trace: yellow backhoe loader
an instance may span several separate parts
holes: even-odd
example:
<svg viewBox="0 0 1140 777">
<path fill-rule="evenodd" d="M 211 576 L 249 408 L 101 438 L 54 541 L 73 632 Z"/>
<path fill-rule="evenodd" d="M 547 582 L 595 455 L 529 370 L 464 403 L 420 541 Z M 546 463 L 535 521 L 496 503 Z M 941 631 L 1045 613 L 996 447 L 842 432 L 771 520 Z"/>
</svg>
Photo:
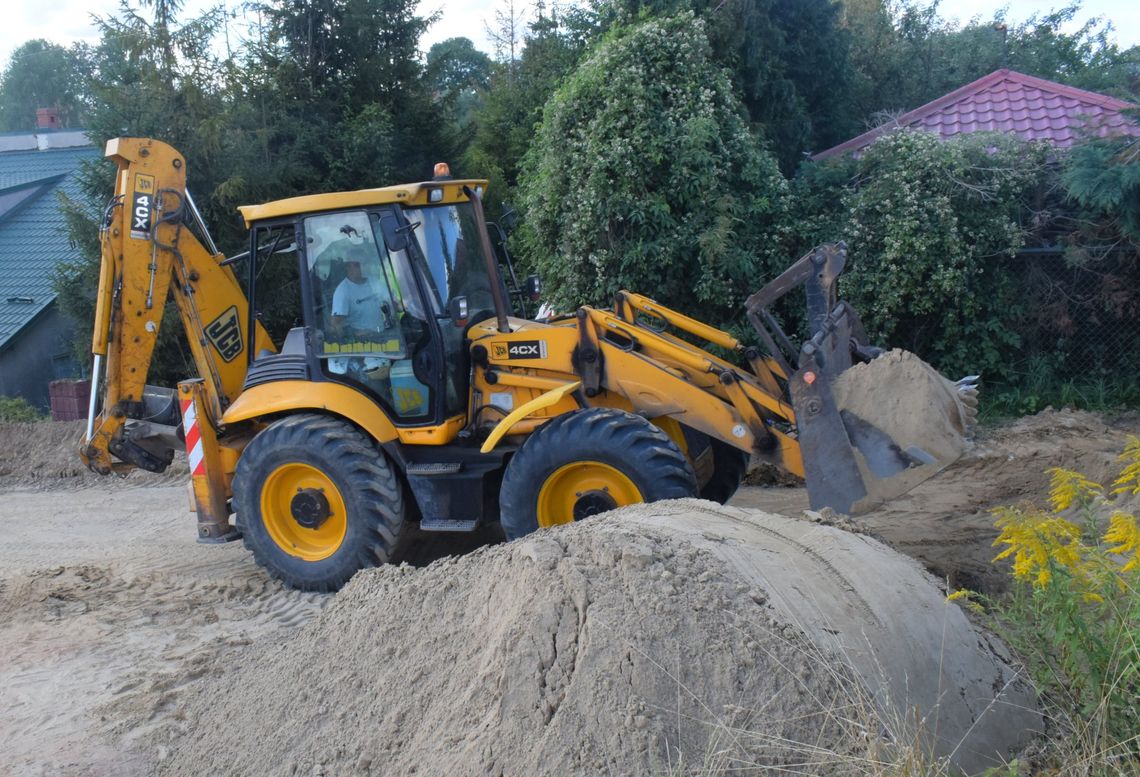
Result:
<svg viewBox="0 0 1140 777">
<path fill-rule="evenodd" d="M 913 473 L 948 464 L 911 445 L 905 451 L 887 432 L 837 406 L 830 386 L 852 363 L 874 359 L 853 309 L 836 298 L 836 280 L 846 258 L 842 245 L 816 249 L 748 301 L 747 309 L 767 352 L 633 292 L 620 292 L 611 310 L 583 306 L 572 314 L 538 322 L 513 315 L 512 304 L 525 294 L 493 245 L 480 201 L 486 182 L 440 176 L 424 183 L 302 197 L 239 208 L 249 230 L 249 252 L 228 259 L 218 252 L 186 187 L 186 162 L 175 149 L 154 139 L 119 138 L 108 142 L 106 153 L 118 166 L 116 189 L 101 226 L 102 259 L 93 342 L 95 384 L 81 456 L 90 468 L 103 474 L 165 470 L 178 447 L 187 451 L 200 542 L 243 540 L 261 565 L 290 587 L 335 591 L 360 568 L 391 560 L 412 524 L 425 531 L 465 532 L 498 520 L 509 538 L 637 502 L 697 496 L 724 502 L 735 492 L 751 455 L 805 478 L 812 505 L 849 512 L 868 496 L 914 485 Z M 175 301 L 198 375 L 171 389 L 146 385 L 147 375 L 167 300 Z M 797 348 L 769 311 L 774 302 L 801 285 L 807 289 L 811 338 Z M 705 350 L 710 343 L 733 356 L 722 358 Z"/>
</svg>

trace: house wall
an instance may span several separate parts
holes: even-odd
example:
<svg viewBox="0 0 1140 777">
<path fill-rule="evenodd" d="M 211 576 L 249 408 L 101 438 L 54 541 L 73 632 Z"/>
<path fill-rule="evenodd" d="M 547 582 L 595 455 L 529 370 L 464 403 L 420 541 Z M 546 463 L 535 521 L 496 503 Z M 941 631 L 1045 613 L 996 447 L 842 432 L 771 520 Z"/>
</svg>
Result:
<svg viewBox="0 0 1140 777">
<path fill-rule="evenodd" d="M 0 354 L 0 396 L 21 397 L 44 411 L 49 408 L 49 382 L 57 379 L 79 377 L 79 369 L 73 353 L 72 342 L 74 332 L 70 321 L 60 313 L 54 302 L 20 331 Z"/>
</svg>

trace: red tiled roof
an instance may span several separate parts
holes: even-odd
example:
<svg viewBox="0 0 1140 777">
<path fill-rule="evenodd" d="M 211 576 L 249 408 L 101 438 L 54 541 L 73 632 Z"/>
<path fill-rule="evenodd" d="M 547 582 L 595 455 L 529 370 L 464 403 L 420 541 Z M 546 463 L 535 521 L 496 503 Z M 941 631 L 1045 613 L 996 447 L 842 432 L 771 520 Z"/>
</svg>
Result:
<svg viewBox="0 0 1140 777">
<path fill-rule="evenodd" d="M 1044 140 L 1066 148 L 1087 132 L 1101 137 L 1122 134 L 1140 136 L 1140 126 L 1123 114 L 1123 110 L 1137 106 L 1105 95 L 1079 89 L 1005 69 L 1001 69 L 846 142 L 816 154 L 812 158 L 818 160 L 862 149 L 882 134 L 899 126 L 938 133 L 943 138 L 979 131 L 996 131 L 1016 134 L 1030 140 Z"/>
</svg>

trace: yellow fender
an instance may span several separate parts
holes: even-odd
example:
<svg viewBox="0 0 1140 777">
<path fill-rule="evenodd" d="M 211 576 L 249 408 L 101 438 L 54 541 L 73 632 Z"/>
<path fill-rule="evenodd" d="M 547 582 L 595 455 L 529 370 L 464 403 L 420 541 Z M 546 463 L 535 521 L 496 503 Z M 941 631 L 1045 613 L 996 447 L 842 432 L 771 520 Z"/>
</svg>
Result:
<svg viewBox="0 0 1140 777">
<path fill-rule="evenodd" d="M 537 411 L 554 405 L 562 401 L 568 395 L 581 388 L 581 381 L 575 381 L 546 392 L 515 409 L 502 419 L 496 426 L 481 447 L 481 453 L 490 453 L 498 443 L 510 430 L 515 424 Z"/>
<path fill-rule="evenodd" d="M 244 390 L 222 416 L 222 423 L 227 425 L 277 413 L 314 410 L 331 412 L 358 425 L 381 444 L 398 438 L 398 432 L 390 420 L 377 405 L 358 391 L 343 385 L 330 382 L 286 380 L 263 384 Z"/>
</svg>

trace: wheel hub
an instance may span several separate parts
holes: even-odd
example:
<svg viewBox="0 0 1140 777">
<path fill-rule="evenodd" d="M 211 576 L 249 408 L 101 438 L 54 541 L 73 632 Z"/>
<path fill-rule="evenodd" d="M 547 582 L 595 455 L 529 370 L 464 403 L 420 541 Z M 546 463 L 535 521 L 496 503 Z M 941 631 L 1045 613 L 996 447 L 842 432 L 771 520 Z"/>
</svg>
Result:
<svg viewBox="0 0 1140 777">
<path fill-rule="evenodd" d="M 318 529 L 331 515 L 330 504 L 322 489 L 310 488 L 299 488 L 290 503 L 291 515 L 298 525 L 307 529 Z"/>
<path fill-rule="evenodd" d="M 573 521 L 579 521 L 594 515 L 613 510 L 619 506 L 617 502 L 607 489 L 592 490 L 578 494 L 573 509 Z"/>
</svg>

